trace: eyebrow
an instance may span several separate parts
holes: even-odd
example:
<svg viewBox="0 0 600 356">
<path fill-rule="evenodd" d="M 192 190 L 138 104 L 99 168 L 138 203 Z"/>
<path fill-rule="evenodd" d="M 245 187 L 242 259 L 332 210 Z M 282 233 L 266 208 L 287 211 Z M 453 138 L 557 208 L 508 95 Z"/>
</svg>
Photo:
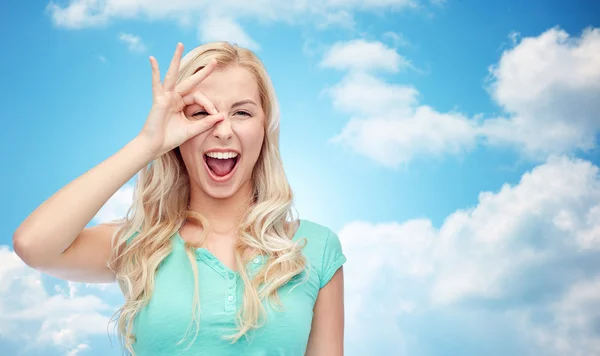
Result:
<svg viewBox="0 0 600 356">
<path fill-rule="evenodd" d="M 246 100 L 239 101 L 235 103 L 231 106 L 233 108 L 244 105 L 245 104 L 252 104 L 256 106 L 258 106 L 254 101 L 250 99 L 246 99 Z"/>
</svg>

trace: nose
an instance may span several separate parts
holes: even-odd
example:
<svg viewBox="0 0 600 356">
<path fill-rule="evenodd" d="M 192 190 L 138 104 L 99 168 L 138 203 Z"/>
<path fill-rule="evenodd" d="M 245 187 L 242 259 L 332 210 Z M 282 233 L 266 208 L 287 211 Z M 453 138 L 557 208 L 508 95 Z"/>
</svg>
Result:
<svg viewBox="0 0 600 356">
<path fill-rule="evenodd" d="M 214 137 L 222 141 L 228 141 L 232 138 L 233 134 L 233 132 L 231 126 L 231 120 L 227 117 L 225 117 L 225 119 L 217 123 L 214 127 L 212 133 Z"/>
</svg>

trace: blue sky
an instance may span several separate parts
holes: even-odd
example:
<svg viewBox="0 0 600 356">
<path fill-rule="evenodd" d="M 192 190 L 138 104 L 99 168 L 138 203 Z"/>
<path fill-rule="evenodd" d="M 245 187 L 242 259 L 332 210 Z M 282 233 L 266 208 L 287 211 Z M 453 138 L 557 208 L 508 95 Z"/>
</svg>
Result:
<svg viewBox="0 0 600 356">
<path fill-rule="evenodd" d="M 12 252 L 11 233 L 33 209 L 62 186 L 114 153 L 137 134 L 147 115 L 151 103 L 149 54 L 165 68 L 178 41 L 188 50 L 205 41 L 226 39 L 254 49 L 265 63 L 276 88 L 282 112 L 281 149 L 300 215 L 328 226 L 338 233 L 349 261 L 346 265 L 347 355 L 589 355 L 600 348 L 600 150 L 600 34 L 599 3 L 591 1 L 497 2 L 445 0 L 324 1 L 319 5 L 294 0 L 283 3 L 269 0 L 248 4 L 238 0 L 160 2 L 76 1 L 1 4 L 2 76 L 0 101 L 3 119 L 1 164 L 5 172 L 0 178 L 8 203 L 0 206 L 4 222 L 0 227 L 0 348 L 13 355 L 118 355 L 108 338 L 106 322 L 122 300 L 115 285 L 86 285 L 55 280 L 25 267 Z M 131 185 L 126 185 L 105 206 L 91 224 L 122 215 L 130 201 Z"/>
</svg>

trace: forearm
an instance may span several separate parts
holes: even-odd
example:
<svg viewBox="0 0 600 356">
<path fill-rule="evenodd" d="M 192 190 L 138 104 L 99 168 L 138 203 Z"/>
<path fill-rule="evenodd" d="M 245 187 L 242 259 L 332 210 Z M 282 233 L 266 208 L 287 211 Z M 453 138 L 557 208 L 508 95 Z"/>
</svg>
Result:
<svg viewBox="0 0 600 356">
<path fill-rule="evenodd" d="M 39 206 L 25 219 L 15 232 L 13 238 L 15 251 L 25 260 L 29 260 L 34 264 L 38 263 L 40 259 L 56 257 L 63 253 L 73 242 L 79 234 L 114 193 L 154 158 L 152 153 L 143 139 L 137 138 L 131 141 L 116 153 L 62 188 Z"/>
</svg>

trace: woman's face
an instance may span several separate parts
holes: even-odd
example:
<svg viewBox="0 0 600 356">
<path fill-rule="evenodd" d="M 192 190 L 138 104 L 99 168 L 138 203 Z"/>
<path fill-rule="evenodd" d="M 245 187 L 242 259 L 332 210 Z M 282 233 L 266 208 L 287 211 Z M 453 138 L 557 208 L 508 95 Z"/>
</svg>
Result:
<svg viewBox="0 0 600 356">
<path fill-rule="evenodd" d="M 230 66 L 214 70 L 196 89 L 209 99 L 214 105 L 219 113 L 224 113 L 225 119 L 217 124 L 211 129 L 192 138 L 181 145 L 179 149 L 188 172 L 193 190 L 198 188 L 213 198 L 227 198 L 233 195 L 243 186 L 249 183 L 263 143 L 264 135 L 265 114 L 262 109 L 257 82 L 254 76 L 247 70 L 239 66 Z M 205 109 L 196 103 L 185 108 L 184 112 L 189 120 L 201 120 L 208 115 Z"/>
</svg>

